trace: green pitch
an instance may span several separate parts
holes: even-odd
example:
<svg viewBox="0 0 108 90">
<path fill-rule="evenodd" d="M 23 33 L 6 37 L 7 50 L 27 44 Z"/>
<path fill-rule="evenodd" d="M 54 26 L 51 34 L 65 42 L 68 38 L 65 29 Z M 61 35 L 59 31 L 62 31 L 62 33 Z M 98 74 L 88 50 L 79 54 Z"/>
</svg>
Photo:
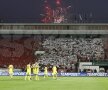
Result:
<svg viewBox="0 0 108 90">
<path fill-rule="evenodd" d="M 60 77 L 56 80 L 52 79 L 52 77 L 45 78 L 45 79 L 42 77 L 41 76 L 39 81 L 32 80 L 30 81 L 26 80 L 25 82 L 24 77 L 14 77 L 11 81 L 9 77 L 5 76 L 4 77 L 0 76 L 0 90 L 108 90 L 108 78 L 106 77 Z"/>
</svg>

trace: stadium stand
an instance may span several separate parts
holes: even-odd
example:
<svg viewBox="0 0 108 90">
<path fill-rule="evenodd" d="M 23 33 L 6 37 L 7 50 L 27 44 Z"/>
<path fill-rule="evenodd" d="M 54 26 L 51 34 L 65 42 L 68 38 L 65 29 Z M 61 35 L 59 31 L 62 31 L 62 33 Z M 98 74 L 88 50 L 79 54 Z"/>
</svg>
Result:
<svg viewBox="0 0 108 90">
<path fill-rule="evenodd" d="M 3 24 L 1 20 L 0 27 L 0 82 L 0 86 L 1 90 L 3 89 L 7 90 L 19 88 L 21 90 L 21 87 L 26 90 L 29 90 L 35 88 L 41 90 L 44 88 L 44 90 L 52 89 L 56 90 L 57 88 L 61 90 L 67 89 L 68 90 L 108 90 L 108 85 L 107 87 L 108 79 L 107 81 L 108 73 L 108 23 L 89 23 L 85 22 L 81 23 L 76 22 L 74 23 L 41 23 L 4 23 Z M 38 75 L 41 76 L 47 76 L 47 69 L 44 69 L 46 65 L 48 69 L 48 79 L 47 77 L 43 79 L 43 77 L 40 77 L 40 81 L 35 81 Z M 13 79 L 8 79 L 10 78 L 5 76 L 10 74 L 8 73 L 12 72 L 10 76 L 14 75 L 14 76 Z M 11 66 L 11 70 L 9 70 L 8 66 L 12 64 L 15 67 L 13 71 Z M 28 68 L 28 63 L 30 63 L 32 66 Z M 57 70 L 52 68 L 54 67 L 53 66 L 57 66 Z M 31 81 L 26 80 L 26 75 Z M 82 13 L 84 18 L 85 19 L 86 14 Z M 54 76 L 59 76 L 55 80 Z M 53 76 L 54 80 L 51 79 Z M 34 64 L 35 62 L 36 66 L 36 68 Z M 39 69 L 38 66 L 38 62 L 39 64 Z M 45 2 L 48 0 L 44 0 Z M 61 0 L 57 0 L 55 1 L 59 1 Z M 25 79 L 24 81 L 24 77 L 25 75 Z M 86 1 L 89 3 L 87 0 Z M 30 76 L 33 75 L 32 77 Z M 14 74 L 13 73 L 14 70 Z"/>
<path fill-rule="evenodd" d="M 54 65 L 55 64 L 60 68 L 59 66 L 61 65 L 64 66 L 64 67 L 69 69 L 69 72 L 71 68 L 75 69 L 75 66 L 79 60 L 81 61 L 88 62 L 94 60 L 103 60 L 104 58 L 104 53 L 103 42 L 101 38 L 76 38 L 71 36 L 67 38 L 65 37 L 61 37 L 57 38 L 54 36 L 53 36 L 46 38 L 43 42 L 42 46 L 43 46 L 44 49 L 45 47 L 46 53 L 40 57 L 39 62 L 40 63 L 47 65 L 48 64 Z"/>
<path fill-rule="evenodd" d="M 14 35 L 16 36 L 11 35 L 7 36 L 6 35 L 4 36 L 0 36 L 0 66 L 2 67 L 6 67 L 10 64 L 13 64 L 15 68 L 23 68 L 29 63 L 33 63 L 37 61 L 40 63 L 41 69 L 42 70 L 45 65 L 47 65 L 50 71 L 53 65 L 56 64 L 60 72 L 74 72 L 79 61 L 80 62 L 89 62 L 94 60 L 99 61 L 103 60 L 105 59 L 104 42 L 104 38 L 99 37 L 94 35 L 90 35 L 89 34 L 87 38 L 86 35 L 81 36 L 77 35 L 56 35 L 25 35 L 19 36 L 21 35 Z M 35 51 L 39 51 L 40 50 L 45 51 L 45 54 L 41 55 L 34 55 Z"/>
</svg>

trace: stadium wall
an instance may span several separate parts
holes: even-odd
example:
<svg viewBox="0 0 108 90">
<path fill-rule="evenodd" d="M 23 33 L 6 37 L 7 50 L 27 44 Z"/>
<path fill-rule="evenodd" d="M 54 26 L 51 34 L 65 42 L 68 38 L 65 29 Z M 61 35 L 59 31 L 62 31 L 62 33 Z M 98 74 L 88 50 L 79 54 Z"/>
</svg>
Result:
<svg viewBox="0 0 108 90">
<path fill-rule="evenodd" d="M 69 77 L 90 77 L 88 76 L 92 77 L 90 76 L 98 77 L 96 76 L 101 77 L 108 77 L 108 73 L 58 73 L 58 76 Z M 25 76 L 26 74 L 26 72 L 14 72 L 14 76 Z M 0 76 L 8 76 L 9 75 L 8 72 L 0 72 Z M 40 75 L 38 76 L 44 76 L 44 73 L 42 72 L 38 74 Z M 52 76 L 52 73 L 48 73 L 48 76 Z M 32 75 L 33 75 L 33 74 L 32 73 Z"/>
<path fill-rule="evenodd" d="M 0 34 L 108 34 L 108 30 L 0 30 Z"/>
</svg>

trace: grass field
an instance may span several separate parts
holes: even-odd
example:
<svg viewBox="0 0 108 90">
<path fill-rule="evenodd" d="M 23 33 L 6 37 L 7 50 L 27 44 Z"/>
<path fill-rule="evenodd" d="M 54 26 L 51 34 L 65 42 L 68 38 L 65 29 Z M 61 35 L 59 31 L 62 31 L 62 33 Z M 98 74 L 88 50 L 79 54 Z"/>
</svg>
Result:
<svg viewBox="0 0 108 90">
<path fill-rule="evenodd" d="M 17 77 L 19 76 L 14 77 L 11 81 L 9 77 L 5 76 L 4 77 L 0 76 L 0 90 L 108 90 L 108 78 L 106 77 L 60 77 L 56 80 L 52 79 L 52 77 L 45 78 L 45 79 L 42 77 L 41 76 L 39 81 L 32 80 L 30 81 L 26 80 L 25 82 L 24 77 Z"/>
</svg>

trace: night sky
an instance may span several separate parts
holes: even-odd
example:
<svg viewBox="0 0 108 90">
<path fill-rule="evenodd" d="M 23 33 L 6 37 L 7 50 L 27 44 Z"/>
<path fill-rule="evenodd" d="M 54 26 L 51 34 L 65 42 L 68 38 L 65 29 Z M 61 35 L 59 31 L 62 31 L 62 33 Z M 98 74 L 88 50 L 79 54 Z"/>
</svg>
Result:
<svg viewBox="0 0 108 90">
<path fill-rule="evenodd" d="M 13 22 L 32 23 L 30 22 L 37 23 L 41 23 L 41 18 L 43 18 L 39 15 L 42 13 L 43 13 L 44 5 L 44 0 L 0 0 L 0 22 Z M 107 23 L 108 21 L 108 0 L 61 0 L 63 1 L 63 5 L 66 6 L 72 5 L 71 12 L 75 14 L 79 14 L 83 15 L 85 14 L 90 15 L 88 14 L 92 13 L 93 20 L 94 22 L 103 23 Z M 50 3 L 53 8 L 54 6 L 54 0 L 49 0 L 49 4 Z"/>
</svg>

